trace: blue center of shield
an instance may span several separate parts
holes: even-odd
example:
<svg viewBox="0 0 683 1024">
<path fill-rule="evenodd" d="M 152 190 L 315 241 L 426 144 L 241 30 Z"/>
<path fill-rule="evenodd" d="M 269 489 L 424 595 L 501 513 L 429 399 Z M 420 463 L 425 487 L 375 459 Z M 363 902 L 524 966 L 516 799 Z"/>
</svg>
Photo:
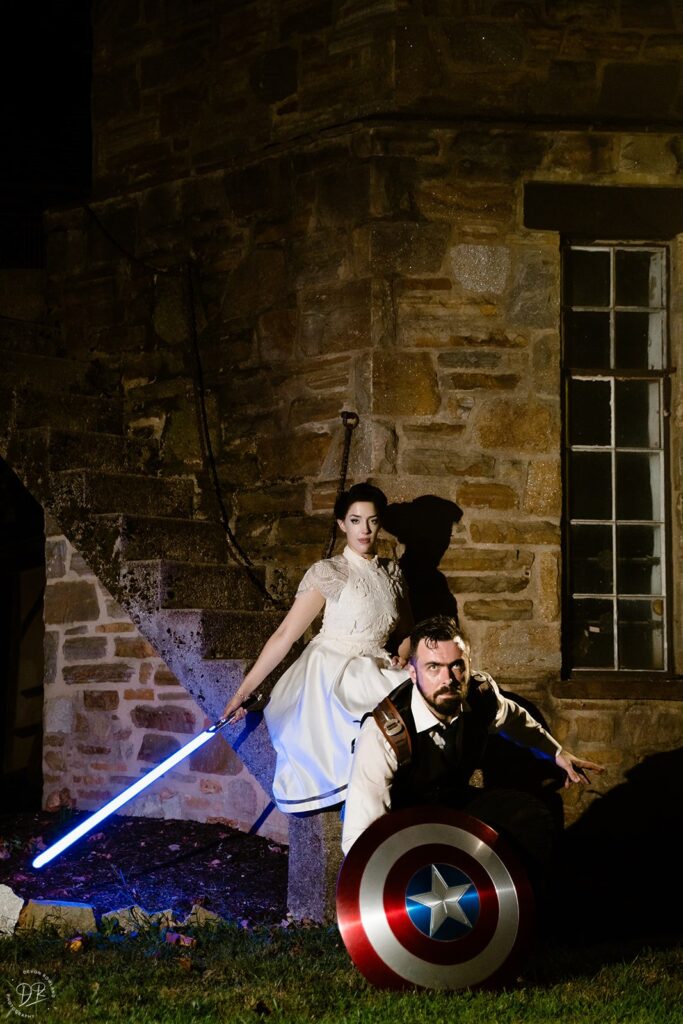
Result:
<svg viewBox="0 0 683 1024">
<path fill-rule="evenodd" d="M 449 941 L 462 938 L 471 932 L 479 916 L 480 904 L 477 888 L 465 873 L 451 865 L 439 863 L 426 865 L 412 876 L 406 889 L 406 911 L 413 925 L 426 936 L 441 941 Z"/>
</svg>

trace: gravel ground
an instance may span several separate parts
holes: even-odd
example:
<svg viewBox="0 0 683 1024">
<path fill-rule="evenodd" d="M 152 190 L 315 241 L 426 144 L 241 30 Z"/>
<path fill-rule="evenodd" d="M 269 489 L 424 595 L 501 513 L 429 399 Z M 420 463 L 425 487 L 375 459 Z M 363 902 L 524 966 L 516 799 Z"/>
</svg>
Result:
<svg viewBox="0 0 683 1024">
<path fill-rule="evenodd" d="M 136 903 L 151 912 L 172 908 L 180 918 L 197 902 L 227 919 L 250 923 L 276 923 L 286 916 L 287 848 L 259 836 L 248 835 L 225 826 L 183 821 L 114 817 L 41 870 L 31 868 L 34 855 L 86 816 L 75 813 L 66 821 L 44 812 L 32 814 L 0 815 L 0 882 L 25 899 L 55 899 L 90 903 L 98 914 Z"/>
</svg>

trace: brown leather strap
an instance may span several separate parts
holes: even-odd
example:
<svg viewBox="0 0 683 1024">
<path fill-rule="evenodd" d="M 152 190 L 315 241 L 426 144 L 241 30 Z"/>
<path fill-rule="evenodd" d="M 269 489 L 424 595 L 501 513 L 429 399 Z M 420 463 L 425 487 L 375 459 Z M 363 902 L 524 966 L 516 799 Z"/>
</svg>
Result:
<svg viewBox="0 0 683 1024">
<path fill-rule="evenodd" d="M 385 697 L 372 713 L 378 727 L 396 755 L 399 767 L 409 763 L 412 756 L 412 745 L 410 735 L 406 727 L 404 720 L 396 707 L 389 697 Z"/>
</svg>

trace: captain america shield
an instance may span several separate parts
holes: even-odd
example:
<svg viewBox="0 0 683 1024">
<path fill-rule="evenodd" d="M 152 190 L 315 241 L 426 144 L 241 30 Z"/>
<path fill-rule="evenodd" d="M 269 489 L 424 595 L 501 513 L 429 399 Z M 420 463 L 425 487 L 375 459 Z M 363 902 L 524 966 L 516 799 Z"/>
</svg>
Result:
<svg viewBox="0 0 683 1024">
<path fill-rule="evenodd" d="M 342 865 L 337 887 L 337 914 L 341 935 L 353 962 L 369 981 L 378 987 L 451 989 L 498 986 L 513 977 L 532 935 L 534 912 L 533 893 L 525 871 L 498 833 L 477 819 L 459 811 L 427 806 L 390 813 L 375 821 L 355 842 Z"/>
</svg>

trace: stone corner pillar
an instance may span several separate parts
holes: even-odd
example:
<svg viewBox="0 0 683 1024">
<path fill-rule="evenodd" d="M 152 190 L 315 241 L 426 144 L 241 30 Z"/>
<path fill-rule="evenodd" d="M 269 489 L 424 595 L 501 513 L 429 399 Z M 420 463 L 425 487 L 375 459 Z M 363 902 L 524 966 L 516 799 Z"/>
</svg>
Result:
<svg viewBox="0 0 683 1024">
<path fill-rule="evenodd" d="M 336 919 L 336 884 L 343 857 L 341 846 L 342 825 L 338 808 L 304 817 L 289 816 L 289 866 L 287 903 L 289 913 L 297 920 L 307 919 L 322 923 L 333 923 Z"/>
</svg>

